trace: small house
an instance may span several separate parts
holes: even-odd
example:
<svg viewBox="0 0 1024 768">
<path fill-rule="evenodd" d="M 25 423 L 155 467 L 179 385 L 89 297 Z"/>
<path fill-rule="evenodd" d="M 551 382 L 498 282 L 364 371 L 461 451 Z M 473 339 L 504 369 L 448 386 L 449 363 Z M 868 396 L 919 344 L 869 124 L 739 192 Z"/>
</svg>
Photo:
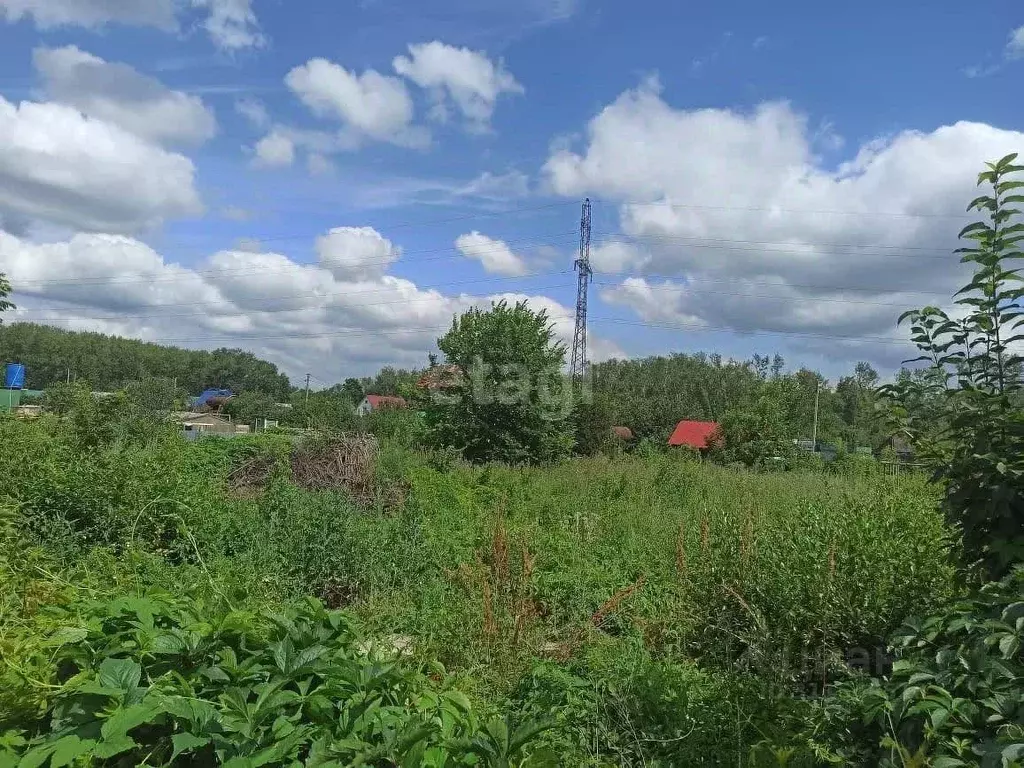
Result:
<svg viewBox="0 0 1024 768">
<path fill-rule="evenodd" d="M 367 395 L 356 409 L 357 416 L 366 416 L 377 411 L 391 409 L 405 409 L 407 405 L 405 398 L 394 396 Z"/>
<path fill-rule="evenodd" d="M 223 436 L 236 434 L 236 427 L 228 417 L 212 413 L 180 412 L 173 415 L 174 420 L 180 424 L 187 439 L 196 439 L 205 435 L 219 435 Z"/>
<path fill-rule="evenodd" d="M 668 444 L 672 447 L 688 447 L 702 452 L 714 446 L 719 429 L 718 422 L 684 421 L 679 422 L 669 439 Z"/>
</svg>

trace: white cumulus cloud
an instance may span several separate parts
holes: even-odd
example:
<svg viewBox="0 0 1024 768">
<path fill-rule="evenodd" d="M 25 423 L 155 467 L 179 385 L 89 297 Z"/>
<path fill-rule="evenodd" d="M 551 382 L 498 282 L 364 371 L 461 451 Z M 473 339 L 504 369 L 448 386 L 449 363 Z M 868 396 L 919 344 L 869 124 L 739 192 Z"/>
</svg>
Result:
<svg viewBox="0 0 1024 768">
<path fill-rule="evenodd" d="M 381 277 L 400 256 L 401 250 L 371 227 L 340 227 L 331 230 L 316 240 L 316 249 L 321 266 L 339 279 L 371 279 Z"/>
<path fill-rule="evenodd" d="M 640 272 L 638 278 L 605 288 L 604 299 L 634 308 L 641 317 L 724 329 L 906 338 L 893 327 L 902 309 L 945 301 L 963 284 L 966 272 L 952 252 L 958 230 L 971 218 L 957 215 L 975 195 L 976 175 L 985 162 L 1024 148 L 1024 133 L 964 121 L 927 132 L 909 130 L 865 144 L 850 161 L 834 169 L 824 167 L 814 151 L 814 136 L 807 119 L 786 103 L 765 103 L 751 111 L 676 108 L 664 100 L 654 80 L 620 95 L 587 124 L 584 149 L 555 148 L 544 167 L 546 182 L 555 193 L 573 197 L 590 194 L 618 202 L 620 231 L 595 244 L 594 265 L 599 272 Z"/>
<path fill-rule="evenodd" d="M 213 137 L 217 129 L 216 117 L 199 97 L 168 89 L 155 79 L 141 74 L 126 64 L 108 62 L 73 46 L 61 48 L 39 48 L 34 51 L 33 61 L 50 99 L 75 107 L 87 115 L 115 124 L 143 138 L 158 142 L 197 145 Z"/>
<path fill-rule="evenodd" d="M 344 127 L 340 143 L 354 147 L 367 139 L 404 146 L 421 146 L 428 141 L 428 135 L 412 126 L 414 111 L 413 103 L 405 84 L 401 79 L 370 70 L 358 74 L 324 58 L 316 58 L 290 71 L 284 81 L 292 91 L 315 115 L 340 121 Z"/>
<path fill-rule="evenodd" d="M 0 272 L 7 272 L 14 286 L 18 309 L 10 313 L 9 321 L 41 322 L 199 348 L 243 347 L 280 365 L 296 379 L 308 371 L 326 383 L 373 372 L 382 365 L 422 366 L 455 314 L 502 299 L 526 299 L 534 309 L 547 308 L 560 340 L 570 344 L 573 330 L 571 311 L 549 297 L 514 294 L 485 295 L 451 294 L 385 273 L 401 250 L 374 229 L 366 228 L 334 228 L 316 242 L 320 263 L 304 265 L 281 253 L 236 249 L 215 252 L 193 267 L 180 266 L 133 237 L 81 233 L 66 241 L 38 243 L 0 231 Z M 597 337 L 592 344 L 597 354 L 618 353 L 618 349 Z"/>
<path fill-rule="evenodd" d="M 74 108 L 58 104 L 26 102 L 16 105 L 0 97 L 0 212 L 83 230 L 117 232 L 130 232 L 158 225 L 167 219 L 198 214 L 203 210 L 194 182 L 195 168 L 187 157 L 163 149 L 115 125 L 86 116 Z"/>
<path fill-rule="evenodd" d="M 523 87 L 500 61 L 494 64 L 484 52 L 452 46 L 438 41 L 409 45 L 409 56 L 398 56 L 392 61 L 395 71 L 431 93 L 434 100 L 433 117 L 442 120 L 447 118 L 449 102 L 453 103 L 466 120 L 470 128 L 477 131 L 487 130 L 493 115 L 498 97 L 503 93 L 520 94 L 524 92 Z"/>
<path fill-rule="evenodd" d="M 286 167 L 293 164 L 295 156 L 295 145 L 291 138 L 276 131 L 269 134 L 258 142 L 254 149 L 255 153 L 254 164 L 258 167 Z"/>
<path fill-rule="evenodd" d="M 487 272 L 497 274 L 509 276 L 520 276 L 528 274 L 528 269 L 523 259 L 513 252 L 509 246 L 503 241 L 490 238 L 476 231 L 462 235 L 456 239 L 455 245 L 459 252 L 468 258 L 479 261 Z"/>
</svg>

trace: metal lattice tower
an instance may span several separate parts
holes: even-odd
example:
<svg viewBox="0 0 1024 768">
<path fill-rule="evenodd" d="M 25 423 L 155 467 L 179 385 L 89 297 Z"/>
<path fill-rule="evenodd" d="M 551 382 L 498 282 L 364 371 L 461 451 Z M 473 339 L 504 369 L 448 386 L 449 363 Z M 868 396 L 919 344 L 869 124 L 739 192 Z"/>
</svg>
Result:
<svg viewBox="0 0 1024 768">
<path fill-rule="evenodd" d="M 571 378 L 574 389 L 578 391 L 582 386 L 587 371 L 587 311 L 588 289 L 593 274 L 590 262 L 591 228 L 591 203 L 588 197 L 583 203 L 580 227 L 580 246 L 579 255 L 574 264 L 574 268 L 578 273 L 578 289 L 575 330 L 571 362 Z"/>
</svg>

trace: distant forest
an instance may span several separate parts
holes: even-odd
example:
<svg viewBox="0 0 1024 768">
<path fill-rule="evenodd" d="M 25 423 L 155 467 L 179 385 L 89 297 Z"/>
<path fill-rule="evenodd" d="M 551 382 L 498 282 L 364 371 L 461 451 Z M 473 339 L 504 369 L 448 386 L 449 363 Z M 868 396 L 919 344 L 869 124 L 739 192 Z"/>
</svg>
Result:
<svg viewBox="0 0 1024 768">
<path fill-rule="evenodd" d="M 820 373 L 805 369 L 787 373 L 782 358 L 756 355 L 749 361 L 725 360 L 720 355 L 697 353 L 603 362 L 591 366 L 591 385 L 606 420 L 629 427 L 637 437 L 663 443 L 680 419 L 720 421 L 741 411 L 757 422 L 757 429 L 806 438 L 814 433 L 816 394 L 818 401 L 817 433 L 820 439 L 877 448 L 889 437 L 875 417 L 875 389 L 880 376 L 866 363 L 859 363 L 851 373 L 830 385 Z M 274 416 L 274 403 L 291 402 L 295 389 L 274 364 L 238 349 L 190 350 L 93 333 L 74 332 L 47 326 L 20 323 L 0 326 L 0 363 L 16 361 L 27 365 L 27 389 L 43 389 L 66 380 L 69 369 L 73 380 L 88 382 L 95 390 L 112 391 L 148 379 L 176 380 L 177 390 L 195 394 L 211 386 L 245 394 L 233 404 L 239 418 Z M 347 412 L 367 394 L 415 396 L 415 384 L 422 371 L 384 367 L 375 377 L 349 378 L 317 393 L 308 406 L 320 405 L 324 414 Z"/>
<path fill-rule="evenodd" d="M 66 380 L 69 373 L 74 380 L 88 382 L 93 388 L 103 391 L 117 390 L 132 382 L 150 378 L 177 379 L 177 386 L 194 394 L 211 387 L 226 388 L 236 391 L 257 391 L 281 400 L 287 399 L 292 388 L 288 378 L 274 364 L 260 359 L 250 352 L 236 349 L 220 349 L 212 351 L 190 350 L 90 332 L 74 332 L 39 324 L 18 323 L 0 326 L 0 362 L 18 362 L 26 365 L 26 389 L 43 389 Z"/>
</svg>

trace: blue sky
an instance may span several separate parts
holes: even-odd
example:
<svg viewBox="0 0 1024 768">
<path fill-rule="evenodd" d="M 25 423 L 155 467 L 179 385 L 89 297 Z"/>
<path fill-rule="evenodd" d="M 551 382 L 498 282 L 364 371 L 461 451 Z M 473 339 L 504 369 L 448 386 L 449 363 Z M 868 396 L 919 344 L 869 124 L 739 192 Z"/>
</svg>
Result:
<svg viewBox="0 0 1024 768">
<path fill-rule="evenodd" d="M 705 349 L 741 357 L 774 351 L 835 376 L 861 358 L 890 370 L 906 354 L 893 321 L 903 307 L 944 300 L 964 277 L 949 254 L 980 162 L 1024 147 L 1024 111 L 1015 95 L 1024 74 L 1024 9 L 1015 3 L 820 4 L 613 2 L 607 0 L 286 2 L 275 0 L 0 0 L 0 172 L 0 265 L 18 288 L 16 319 L 51 322 L 197 346 L 245 346 L 278 362 L 296 379 L 309 369 L 323 382 L 390 364 L 420 364 L 451 313 L 504 294 L 528 297 L 551 312 L 563 337 L 570 332 L 575 283 L 571 270 L 581 198 L 594 197 L 595 277 L 591 308 L 595 358 Z"/>
</svg>

